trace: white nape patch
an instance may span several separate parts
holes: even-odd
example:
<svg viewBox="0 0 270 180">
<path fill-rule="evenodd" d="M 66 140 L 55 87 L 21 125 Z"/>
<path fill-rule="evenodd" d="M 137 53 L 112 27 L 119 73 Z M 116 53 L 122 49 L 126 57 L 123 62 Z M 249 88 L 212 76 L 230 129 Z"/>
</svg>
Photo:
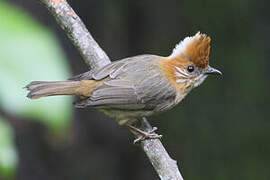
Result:
<svg viewBox="0 0 270 180">
<path fill-rule="evenodd" d="M 195 39 L 200 37 L 201 35 L 199 31 L 198 33 L 195 33 L 197 34 L 191 37 L 187 37 L 183 40 L 178 43 L 173 50 L 172 54 L 168 57 L 171 58 L 172 58 L 182 53 L 186 50 L 187 45 Z"/>
<path fill-rule="evenodd" d="M 206 79 L 207 75 L 203 74 L 202 74 L 198 76 L 195 81 L 196 81 L 194 85 L 194 88 L 197 87 Z"/>
</svg>

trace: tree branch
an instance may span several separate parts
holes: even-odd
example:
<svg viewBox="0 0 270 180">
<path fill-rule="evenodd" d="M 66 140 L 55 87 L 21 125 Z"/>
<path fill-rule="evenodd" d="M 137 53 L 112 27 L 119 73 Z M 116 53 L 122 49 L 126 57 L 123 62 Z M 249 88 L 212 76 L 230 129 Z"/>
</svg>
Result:
<svg viewBox="0 0 270 180">
<path fill-rule="evenodd" d="M 59 24 L 68 36 L 72 42 L 78 50 L 86 63 L 90 68 L 94 68 L 101 67 L 111 62 L 106 54 L 99 46 L 88 31 L 83 23 L 78 16 L 66 1 L 67 0 L 40 0 L 49 10 Z M 180 172 L 178 169 L 177 164 L 175 160 L 171 159 L 166 150 L 158 139 L 148 139 L 141 142 L 141 146 L 144 151 L 148 157 L 151 163 L 162 180 L 183 180 Z M 141 129 L 145 131 L 150 131 L 152 128 L 148 121 L 144 117 L 142 121 Z"/>
<path fill-rule="evenodd" d="M 177 165 L 177 161 L 173 160 L 169 155 L 159 139 L 149 139 L 141 142 L 141 146 L 144 151 L 148 157 L 151 163 L 155 169 L 159 176 L 161 180 L 183 180 L 183 178 L 179 170 Z M 141 129 L 142 129 L 149 132 L 153 129 L 149 122 L 148 122 L 146 118 L 142 118 L 141 125 Z"/>
<path fill-rule="evenodd" d="M 111 62 L 107 55 L 99 46 L 93 38 L 79 17 L 65 0 L 41 0 L 42 3 L 47 7 L 58 23 L 66 33 L 74 45 L 78 50 L 83 58 L 85 62 L 90 68 L 94 68 L 101 67 Z"/>
</svg>

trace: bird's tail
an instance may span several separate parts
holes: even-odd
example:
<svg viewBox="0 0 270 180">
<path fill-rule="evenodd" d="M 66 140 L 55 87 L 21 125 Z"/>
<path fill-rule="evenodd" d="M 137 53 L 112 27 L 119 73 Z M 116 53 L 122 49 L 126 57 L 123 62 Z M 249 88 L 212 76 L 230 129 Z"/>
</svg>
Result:
<svg viewBox="0 0 270 180">
<path fill-rule="evenodd" d="M 27 97 L 31 99 L 35 99 L 48 96 L 61 95 L 77 95 L 85 97 L 89 97 L 91 93 L 97 86 L 97 84 L 95 80 L 91 80 L 75 81 L 68 80 L 66 81 L 54 81 L 50 82 L 42 81 L 34 81 L 29 84 L 25 87 L 29 92 L 27 96 Z"/>
</svg>

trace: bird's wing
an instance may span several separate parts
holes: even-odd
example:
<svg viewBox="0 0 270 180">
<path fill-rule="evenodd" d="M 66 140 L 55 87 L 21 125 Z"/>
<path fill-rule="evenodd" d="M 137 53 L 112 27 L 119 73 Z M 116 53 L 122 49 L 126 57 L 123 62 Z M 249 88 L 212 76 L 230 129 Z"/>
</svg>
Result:
<svg viewBox="0 0 270 180">
<path fill-rule="evenodd" d="M 76 107 L 94 106 L 97 107 L 113 108 L 120 109 L 128 109 L 132 110 L 141 109 L 145 106 L 139 102 L 137 95 L 135 91 L 135 88 L 132 82 L 130 82 L 122 80 L 109 80 L 103 85 L 94 90 L 90 97 L 75 104 Z"/>
<path fill-rule="evenodd" d="M 139 62 L 143 62 L 146 64 L 145 65 L 151 62 L 155 59 L 157 59 L 158 56 L 150 55 L 139 55 L 137 56 L 127 58 L 117 61 L 115 61 L 103 67 L 94 69 L 78 75 L 72 77 L 67 80 L 91 80 L 89 79 L 100 80 L 109 77 L 113 79 L 117 77 L 119 74 L 123 74 L 124 71 L 127 71 L 127 67 L 126 69 L 127 66 L 129 71 L 131 66 L 134 70 L 139 64 L 139 67 L 141 63 Z"/>
<path fill-rule="evenodd" d="M 101 107 L 125 110 L 150 110 L 159 111 L 165 109 L 172 104 L 175 98 L 175 90 L 168 80 L 163 75 L 160 71 L 155 62 L 157 61 L 157 56 L 145 55 L 144 56 L 134 57 L 131 60 L 127 59 L 108 65 L 96 72 L 91 74 L 91 79 L 99 80 L 108 77 L 110 78 L 95 90 L 93 92 L 89 98 L 76 103 L 75 107 L 81 107 L 90 106 Z M 86 77 L 85 75 L 80 77 Z"/>
</svg>

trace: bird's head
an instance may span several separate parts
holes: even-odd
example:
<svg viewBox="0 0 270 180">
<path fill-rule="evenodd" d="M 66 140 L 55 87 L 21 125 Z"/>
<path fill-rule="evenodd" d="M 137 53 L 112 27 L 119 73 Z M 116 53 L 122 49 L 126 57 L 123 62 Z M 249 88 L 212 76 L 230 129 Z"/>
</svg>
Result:
<svg viewBox="0 0 270 180">
<path fill-rule="evenodd" d="M 199 32 L 191 37 L 187 37 L 182 41 L 178 44 L 176 46 L 171 55 L 164 60 L 162 66 L 171 81 L 177 87 L 182 89 L 189 90 L 200 85 L 204 81 L 207 76 L 211 74 L 219 75 L 223 74 L 219 70 L 212 68 L 209 64 L 210 43 L 211 39 L 206 35 Z"/>
</svg>

